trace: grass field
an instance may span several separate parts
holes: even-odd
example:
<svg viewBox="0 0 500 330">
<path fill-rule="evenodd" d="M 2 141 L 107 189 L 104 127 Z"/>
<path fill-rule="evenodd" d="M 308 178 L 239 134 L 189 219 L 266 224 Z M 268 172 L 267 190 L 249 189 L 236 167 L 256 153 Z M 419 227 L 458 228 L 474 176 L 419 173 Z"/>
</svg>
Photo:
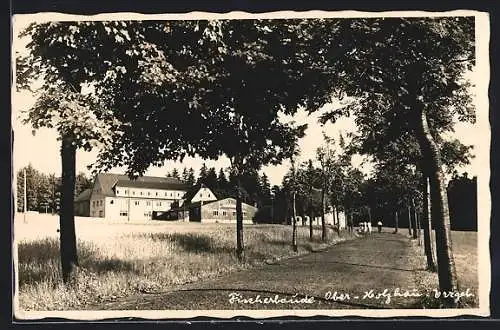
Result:
<svg viewBox="0 0 500 330">
<path fill-rule="evenodd" d="M 275 225 L 246 225 L 244 235 L 246 263 L 238 263 L 235 253 L 235 225 L 183 223 L 152 221 L 147 224 L 131 223 L 107 223 L 102 220 L 76 219 L 76 230 L 78 239 L 79 269 L 76 282 L 69 286 L 61 284 L 59 253 L 58 220 L 55 216 L 31 216 L 25 224 L 21 218 L 15 220 L 14 233 L 14 242 L 17 249 L 19 290 L 17 291 L 20 310 L 57 310 L 80 309 L 87 305 L 94 305 L 139 292 L 162 292 L 177 285 L 279 259 L 296 254 L 291 251 L 291 226 Z M 298 227 L 299 255 L 326 246 L 319 239 L 321 233 L 319 227 L 314 230 L 316 241 L 310 242 L 308 227 Z M 328 230 L 328 244 L 350 237 L 344 236 L 340 239 L 334 231 Z"/>
<path fill-rule="evenodd" d="M 478 264 L 478 247 L 477 232 L 467 231 L 452 231 L 452 241 L 453 251 L 460 291 L 464 291 L 468 289 L 476 295 L 472 298 L 462 299 L 463 307 L 478 307 L 479 303 L 478 296 L 479 281 Z M 423 272 L 419 272 L 416 281 L 423 292 L 427 288 L 433 288 L 438 286 L 438 278 L 437 273 Z M 426 261 L 423 246 L 418 246 L 415 241 L 414 248 L 416 257 L 413 262 L 420 264 L 422 268 L 426 268 Z M 439 307 L 434 305 L 438 300 L 431 300 L 427 301 L 423 301 L 424 307 L 431 308 Z M 432 239 L 435 239 L 434 234 Z"/>
</svg>

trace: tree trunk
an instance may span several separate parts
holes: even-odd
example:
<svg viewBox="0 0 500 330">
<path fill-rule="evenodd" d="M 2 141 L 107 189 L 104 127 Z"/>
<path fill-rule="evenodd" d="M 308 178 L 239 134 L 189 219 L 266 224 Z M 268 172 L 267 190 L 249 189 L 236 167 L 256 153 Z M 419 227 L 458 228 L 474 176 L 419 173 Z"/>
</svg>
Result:
<svg viewBox="0 0 500 330">
<path fill-rule="evenodd" d="M 419 238 L 418 237 L 418 226 L 417 221 L 418 221 L 416 212 L 415 207 L 413 200 L 412 201 L 412 206 L 414 211 L 413 214 L 413 234 L 412 238 L 415 239 Z"/>
<path fill-rule="evenodd" d="M 337 219 L 337 220 L 339 227 L 339 231 L 340 229 L 340 214 L 338 198 L 336 198 L 336 206 L 335 211 Z M 346 221 L 347 223 L 347 219 L 345 219 Z"/>
<path fill-rule="evenodd" d="M 313 221 L 314 215 L 313 202 L 312 195 L 312 191 L 311 189 L 310 207 L 309 224 L 309 231 L 310 241 L 313 241 Z"/>
<path fill-rule="evenodd" d="M 332 205 L 332 213 L 333 225 L 335 226 L 339 226 L 339 221 L 336 215 L 336 205 Z"/>
<path fill-rule="evenodd" d="M 296 195 L 295 190 L 292 194 L 292 247 L 294 252 L 296 252 L 298 251 L 297 242 L 297 235 L 296 216 Z"/>
<path fill-rule="evenodd" d="M 417 220 L 417 231 L 418 245 L 420 246 L 422 245 L 421 234 L 421 220 L 420 215 L 415 208 L 415 214 L 414 212 L 415 217 Z"/>
<path fill-rule="evenodd" d="M 236 231 L 237 247 L 236 251 L 237 253 L 237 257 L 240 262 L 244 261 L 245 256 L 244 255 L 244 250 L 243 227 L 243 218 L 242 205 L 241 186 L 241 182 L 239 177 L 237 180 L 236 203 Z"/>
<path fill-rule="evenodd" d="M 432 228 L 430 203 L 429 202 L 429 195 L 428 178 L 424 175 L 422 179 L 423 201 L 423 206 L 422 219 L 424 242 L 424 249 L 426 257 L 427 263 L 427 269 L 432 272 L 434 272 L 437 270 L 434 258 L 435 252 L 433 241 L 431 238 Z"/>
<path fill-rule="evenodd" d="M 62 171 L 62 185 L 60 211 L 60 246 L 62 273 L 64 283 L 69 283 L 74 277 L 78 264 L 74 212 L 74 193 L 76 170 L 76 147 L 73 138 L 69 136 L 63 136 L 61 149 Z"/>
<path fill-rule="evenodd" d="M 458 289 L 458 285 L 455 264 L 453 256 L 451 236 L 450 220 L 447 194 L 442 171 L 442 165 L 440 151 L 430 131 L 428 124 L 426 115 L 422 104 L 417 104 L 422 107 L 419 109 L 419 127 L 417 136 L 422 153 L 424 157 L 424 162 L 428 167 L 428 171 L 430 186 L 431 210 L 433 222 L 435 227 L 438 270 L 439 286 L 441 292 L 456 292 Z M 451 298 L 444 301 L 447 307 L 452 307 L 457 305 Z"/>
<path fill-rule="evenodd" d="M 370 224 L 372 224 L 372 222 L 371 209 L 369 205 L 367 209 L 368 213 L 368 216 Z"/>
<path fill-rule="evenodd" d="M 398 211 L 395 211 L 395 229 L 394 233 L 398 233 L 399 222 L 398 215 Z"/>
<path fill-rule="evenodd" d="M 325 189 L 322 189 L 321 204 L 321 216 L 322 234 L 322 241 L 326 241 L 326 231 L 325 212 Z"/>
<path fill-rule="evenodd" d="M 271 199 L 271 223 L 275 224 L 273 223 L 275 223 L 274 216 L 274 195 Z"/>
<path fill-rule="evenodd" d="M 411 213 L 411 209 L 409 204 L 407 205 L 408 217 L 408 228 L 409 236 L 412 236 L 412 226 Z"/>
<path fill-rule="evenodd" d="M 417 238 L 420 238 L 421 234 L 421 224 L 420 213 L 419 213 L 415 204 L 413 204 L 413 215 L 416 222 L 416 229 L 417 235 L 416 233 Z"/>
<path fill-rule="evenodd" d="M 289 225 L 288 221 L 289 217 L 289 203 L 287 200 L 285 207 L 285 218 L 284 223 L 285 225 Z"/>
<path fill-rule="evenodd" d="M 348 228 L 349 232 L 352 233 L 354 229 L 354 226 L 352 222 L 346 214 L 347 213 L 344 213 L 344 217 Z"/>
</svg>

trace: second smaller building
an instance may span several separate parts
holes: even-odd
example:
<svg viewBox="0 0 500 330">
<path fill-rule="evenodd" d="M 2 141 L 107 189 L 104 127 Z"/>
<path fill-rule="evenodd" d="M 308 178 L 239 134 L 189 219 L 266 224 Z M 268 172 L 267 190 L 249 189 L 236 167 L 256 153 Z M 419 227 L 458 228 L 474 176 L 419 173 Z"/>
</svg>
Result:
<svg viewBox="0 0 500 330">
<path fill-rule="evenodd" d="M 232 198 L 226 198 L 210 202 L 196 202 L 189 205 L 189 220 L 192 221 L 206 223 L 236 223 L 236 199 Z M 243 223 L 251 224 L 257 211 L 256 207 L 243 203 L 242 202 Z"/>
<path fill-rule="evenodd" d="M 219 199 L 216 196 L 209 188 L 203 185 L 197 185 L 186 193 L 184 202 L 182 206 L 178 206 L 171 209 L 162 216 L 162 220 L 180 220 L 205 223 L 236 223 L 236 199 L 230 197 Z M 253 223 L 257 208 L 248 204 L 242 202 L 243 223 L 249 224 Z"/>
</svg>

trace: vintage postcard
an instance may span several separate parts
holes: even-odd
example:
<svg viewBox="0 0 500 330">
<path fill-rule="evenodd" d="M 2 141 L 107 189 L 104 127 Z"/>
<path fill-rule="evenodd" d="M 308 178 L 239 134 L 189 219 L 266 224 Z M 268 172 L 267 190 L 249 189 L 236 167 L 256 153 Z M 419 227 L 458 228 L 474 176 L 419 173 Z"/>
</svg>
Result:
<svg viewBox="0 0 500 330">
<path fill-rule="evenodd" d="M 315 11 L 302 12 L 154 14 L 119 13 L 84 16 L 53 13 L 14 15 L 12 21 L 12 109 L 15 213 L 12 223 L 14 270 L 13 305 L 17 320 L 37 320 L 55 316 L 72 320 L 100 320 L 123 317 L 150 319 L 188 319 L 199 316 L 222 319 L 244 316 L 259 319 L 293 316 L 444 317 L 463 315 L 488 316 L 490 283 L 489 232 L 490 213 L 489 170 L 489 14 L 464 10 L 437 13 L 418 11 L 401 12 Z"/>
</svg>

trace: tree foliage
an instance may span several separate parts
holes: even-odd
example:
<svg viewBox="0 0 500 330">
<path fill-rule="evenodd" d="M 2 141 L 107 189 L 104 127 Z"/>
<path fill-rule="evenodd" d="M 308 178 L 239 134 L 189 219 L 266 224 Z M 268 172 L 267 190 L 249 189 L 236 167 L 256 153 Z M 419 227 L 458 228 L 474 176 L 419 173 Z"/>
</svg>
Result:
<svg viewBox="0 0 500 330">
<path fill-rule="evenodd" d="M 144 174 L 151 165 L 159 166 L 167 159 L 181 160 L 186 156 L 198 156 L 204 159 L 216 159 L 225 155 L 231 162 L 230 182 L 236 185 L 238 253 L 242 251 L 241 181 L 247 173 L 252 177 L 265 164 L 277 164 L 294 156 L 298 139 L 304 135 L 305 126 L 281 120 L 280 114 L 292 115 L 301 107 L 312 113 L 337 98 L 346 101 L 322 116 L 322 122 L 334 121 L 341 116 L 354 115 L 359 131 L 357 138 L 359 149 L 383 160 L 385 156 L 399 149 L 400 171 L 406 171 L 405 164 L 412 162 L 430 177 L 433 214 L 441 225 L 436 232 L 441 263 L 440 283 L 442 289 L 455 289 L 452 277 L 453 263 L 449 241 L 447 201 L 442 181 L 442 157 L 446 165 L 467 161 L 467 147 L 455 141 L 445 141 L 443 133 L 452 132 L 456 120 L 474 122 L 475 116 L 464 73 L 474 65 L 474 17 L 441 17 L 436 18 L 396 18 L 186 21 L 54 22 L 31 25 L 24 34 L 31 34 L 30 55 L 18 61 L 18 86 L 26 88 L 32 80 L 43 76 L 44 83 L 35 106 L 28 113 L 27 120 L 35 127 L 54 127 L 60 132 L 69 162 L 73 162 L 74 154 L 70 147 L 90 149 L 97 143 L 102 147 L 95 169 L 105 170 L 118 166 L 126 166 L 130 177 Z M 349 151 L 337 160 L 337 179 L 341 177 L 341 196 L 343 207 L 350 210 L 361 205 L 363 175 L 348 165 Z M 71 181 L 73 174 L 69 165 L 64 178 Z M 257 197 L 254 192 L 248 192 L 251 199 Z M 84 93 L 85 88 L 93 89 L 92 93 Z M 215 185 L 218 177 L 211 175 Z"/>
</svg>

